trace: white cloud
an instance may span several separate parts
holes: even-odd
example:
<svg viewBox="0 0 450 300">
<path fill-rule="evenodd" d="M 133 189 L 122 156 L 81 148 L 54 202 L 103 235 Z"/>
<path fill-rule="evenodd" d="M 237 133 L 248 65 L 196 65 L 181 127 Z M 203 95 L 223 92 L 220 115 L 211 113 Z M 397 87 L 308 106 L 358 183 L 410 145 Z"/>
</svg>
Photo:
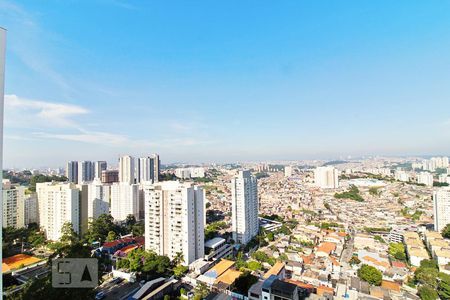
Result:
<svg viewBox="0 0 450 300">
<path fill-rule="evenodd" d="M 33 133 L 33 136 L 44 139 L 55 139 L 71 141 L 87 143 L 96 144 L 106 145 L 111 146 L 122 146 L 126 145 L 129 141 L 127 137 L 120 135 L 109 133 L 104 132 L 84 131 L 83 132 L 77 133 L 55 133 L 37 132 Z"/>
<path fill-rule="evenodd" d="M 83 107 L 76 105 L 64 103 L 56 103 L 22 98 L 15 95 L 5 95 L 5 126 L 10 127 L 29 127 L 33 126 L 42 127 L 54 126 L 63 127 L 78 127 L 78 124 L 72 119 L 76 116 L 89 113 L 89 110 Z"/>
</svg>

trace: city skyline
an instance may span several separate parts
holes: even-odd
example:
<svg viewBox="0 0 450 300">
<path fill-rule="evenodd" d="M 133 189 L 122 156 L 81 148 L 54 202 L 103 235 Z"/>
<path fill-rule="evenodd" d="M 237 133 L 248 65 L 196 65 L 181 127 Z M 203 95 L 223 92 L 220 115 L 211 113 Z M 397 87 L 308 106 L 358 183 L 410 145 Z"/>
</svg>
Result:
<svg viewBox="0 0 450 300">
<path fill-rule="evenodd" d="M 430 5 L 403 1 L 370 3 L 350 2 L 347 6 L 334 3 L 286 2 L 282 4 L 228 3 L 197 5 L 179 2 L 175 5 L 145 4 L 128 1 L 98 1 L 79 3 L 55 1 L 45 7 L 32 1 L 8 1 L 0 3 L 1 26 L 8 30 L 5 90 L 4 167 L 63 166 L 68 160 L 104 160 L 115 163 L 120 155 L 129 154 L 137 156 L 152 153 L 163 154 L 163 162 L 226 162 L 266 160 L 330 159 L 350 156 L 375 155 L 447 155 L 450 148 L 449 81 L 450 45 L 450 4 L 441 2 Z"/>
</svg>

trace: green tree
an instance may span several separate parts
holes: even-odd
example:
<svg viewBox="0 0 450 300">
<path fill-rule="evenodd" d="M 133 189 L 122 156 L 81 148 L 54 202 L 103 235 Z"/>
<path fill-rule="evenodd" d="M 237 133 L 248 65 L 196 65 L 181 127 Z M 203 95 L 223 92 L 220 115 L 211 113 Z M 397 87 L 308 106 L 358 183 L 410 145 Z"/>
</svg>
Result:
<svg viewBox="0 0 450 300">
<path fill-rule="evenodd" d="M 195 297 L 199 297 L 198 299 L 206 298 L 209 294 L 209 290 L 206 284 L 200 282 L 200 283 L 196 284 L 198 285 L 194 288 L 194 291 Z"/>
<path fill-rule="evenodd" d="M 406 260 L 406 257 L 405 248 L 403 244 L 404 243 L 390 243 L 388 253 L 393 257 L 398 260 Z"/>
<path fill-rule="evenodd" d="M 174 276 L 179 279 L 179 278 L 183 277 L 183 275 L 187 273 L 189 267 L 181 265 L 178 265 L 173 268 Z"/>
<path fill-rule="evenodd" d="M 361 263 L 360 259 L 356 256 L 352 256 L 350 260 L 349 261 L 350 264 L 353 265 L 357 265 Z"/>
<path fill-rule="evenodd" d="M 107 240 L 106 239 L 110 231 L 114 231 L 118 236 L 121 232 L 121 228 L 114 223 L 113 217 L 109 214 L 102 214 L 96 219 L 91 221 L 89 225 L 88 230 L 84 237 L 87 242 L 91 243 L 95 241 L 103 242 Z"/>
<path fill-rule="evenodd" d="M 436 261 L 432 259 L 425 259 L 420 262 L 420 267 L 422 268 L 426 268 L 439 269 L 438 265 Z"/>
<path fill-rule="evenodd" d="M 422 285 L 424 286 L 419 287 L 418 291 L 419 295 L 422 300 L 434 300 L 438 298 L 438 293 L 432 288 L 426 285 Z"/>
<path fill-rule="evenodd" d="M 419 267 L 415 272 L 414 278 L 417 283 L 430 286 L 436 289 L 438 281 L 437 280 L 439 272 L 437 269 L 424 267 Z"/>
<path fill-rule="evenodd" d="M 132 229 L 132 228 L 137 222 L 135 216 L 132 214 L 128 214 L 125 221 L 126 230 L 127 228 L 127 233 L 131 233 Z"/>
<path fill-rule="evenodd" d="M 438 291 L 439 297 L 444 300 L 449 300 L 450 298 L 450 280 L 441 280 L 439 284 Z M 448 274 L 447 276 L 449 276 Z"/>
<path fill-rule="evenodd" d="M 65 222 L 67 223 L 64 223 L 61 229 L 61 236 L 60 240 L 62 243 L 69 244 L 73 244 L 79 241 L 79 239 L 78 234 L 74 231 L 73 226 L 70 222 Z"/>
<path fill-rule="evenodd" d="M 250 272 L 246 271 L 237 278 L 234 284 L 235 291 L 242 295 L 247 295 L 248 293 L 249 288 L 258 281 L 257 277 L 252 275 Z"/>
<path fill-rule="evenodd" d="M 442 231 L 442 235 L 445 239 L 446 238 L 450 239 L 450 224 L 447 224 Z"/>
<path fill-rule="evenodd" d="M 249 263 L 248 261 L 247 268 L 253 271 L 262 270 L 262 264 L 260 262 L 254 261 L 250 261 Z"/>
<path fill-rule="evenodd" d="M 363 280 L 373 285 L 377 286 L 381 285 L 382 279 L 382 274 L 379 270 L 374 267 L 364 264 L 363 264 L 358 271 L 358 277 Z"/>
<path fill-rule="evenodd" d="M 117 236 L 115 232 L 113 231 L 109 231 L 107 237 L 106 236 L 106 241 L 109 242 L 113 241 L 117 239 Z"/>
<path fill-rule="evenodd" d="M 369 190 L 369 194 L 373 196 L 378 196 L 382 193 L 380 192 L 378 187 L 370 187 Z"/>
<path fill-rule="evenodd" d="M 135 236 L 143 236 L 145 231 L 145 226 L 144 222 L 141 221 L 132 226 L 132 234 Z"/>
</svg>

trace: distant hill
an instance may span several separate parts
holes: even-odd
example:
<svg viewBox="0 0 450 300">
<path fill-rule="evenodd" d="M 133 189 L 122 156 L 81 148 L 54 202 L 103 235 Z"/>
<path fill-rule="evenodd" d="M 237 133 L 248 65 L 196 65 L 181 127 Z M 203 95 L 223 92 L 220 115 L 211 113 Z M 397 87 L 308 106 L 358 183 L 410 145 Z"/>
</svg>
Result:
<svg viewBox="0 0 450 300">
<path fill-rule="evenodd" d="M 348 163 L 348 161 L 338 160 L 333 160 L 335 161 L 330 161 L 323 164 L 323 166 L 329 166 L 343 164 Z"/>
</svg>

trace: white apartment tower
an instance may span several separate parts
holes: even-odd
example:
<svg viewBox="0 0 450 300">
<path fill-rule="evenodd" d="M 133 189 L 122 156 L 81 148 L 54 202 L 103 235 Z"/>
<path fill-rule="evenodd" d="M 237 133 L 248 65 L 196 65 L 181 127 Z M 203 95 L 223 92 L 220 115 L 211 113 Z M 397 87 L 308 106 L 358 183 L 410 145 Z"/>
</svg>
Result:
<svg viewBox="0 0 450 300">
<path fill-rule="evenodd" d="M 450 188 L 446 187 L 447 188 L 441 188 L 433 192 L 434 224 L 434 230 L 441 232 L 444 227 L 448 224 L 450 224 Z"/>
<path fill-rule="evenodd" d="M 109 214 L 109 210 L 110 194 L 111 188 L 109 185 L 103 184 L 101 182 L 97 177 L 92 183 L 88 185 L 88 198 L 87 203 L 88 207 L 87 214 L 88 220 L 93 220 L 97 219 L 100 215 L 105 214 Z"/>
<path fill-rule="evenodd" d="M 111 214 L 115 221 L 125 221 L 128 215 L 134 215 L 136 219 L 139 219 L 139 184 L 130 184 L 126 182 L 120 182 L 118 183 L 113 183 L 111 186 Z"/>
<path fill-rule="evenodd" d="M 327 167 L 317 167 L 314 172 L 314 181 L 316 186 L 321 188 L 328 189 L 335 189 L 339 187 L 339 173 L 337 169 L 333 167 L 329 166 L 325 166 Z"/>
<path fill-rule="evenodd" d="M 23 227 L 23 215 L 18 215 L 21 211 L 20 207 L 18 207 L 18 204 L 22 203 L 25 196 L 25 188 L 18 186 L 12 186 L 9 180 L 3 180 L 2 185 L 2 197 L 3 201 L 2 214 L 2 227 L 9 227 L 18 228 Z"/>
<path fill-rule="evenodd" d="M 137 159 L 137 170 L 136 179 L 138 183 L 145 182 L 153 182 L 154 174 L 154 161 L 150 158 L 152 157 L 142 157 Z"/>
<path fill-rule="evenodd" d="M 143 184 L 145 203 L 145 249 L 154 251 L 160 255 L 166 255 L 172 259 L 179 253 L 183 253 L 184 264 L 188 265 L 200 258 L 204 258 L 204 205 L 203 190 L 199 187 L 184 183 L 180 183 L 176 181 L 169 181 L 156 184 Z"/>
<path fill-rule="evenodd" d="M 107 162 L 105 161 L 96 161 L 94 164 L 94 178 L 101 179 L 102 171 L 107 170 Z"/>
<path fill-rule="evenodd" d="M 80 221 L 80 214 L 79 210 L 80 202 L 80 190 L 76 188 L 74 184 L 70 183 L 65 183 L 48 182 L 44 183 L 36 183 L 36 190 L 38 202 L 39 218 L 40 227 L 44 230 L 47 238 L 49 240 L 55 241 L 61 239 L 61 229 L 64 224 L 68 222 L 71 223 L 75 232 L 79 233 Z"/>
<path fill-rule="evenodd" d="M 124 155 L 126 156 L 121 156 L 119 159 L 119 182 L 123 183 L 134 184 L 135 182 L 135 162 L 133 157 L 128 155 Z"/>
<path fill-rule="evenodd" d="M 293 167 L 291 166 L 285 166 L 284 171 L 284 176 L 287 177 L 291 177 L 293 174 Z"/>
<path fill-rule="evenodd" d="M 433 176 L 431 173 L 427 172 L 421 172 L 418 174 L 417 181 L 420 184 L 424 184 L 427 186 L 433 186 Z"/>
<path fill-rule="evenodd" d="M 231 182 L 232 202 L 232 224 L 233 238 L 236 243 L 242 244 L 246 244 L 254 237 L 258 234 L 259 228 L 258 212 L 259 208 L 257 189 L 257 179 L 247 170 L 245 171 L 239 171 L 238 175 L 233 178 Z"/>
</svg>

